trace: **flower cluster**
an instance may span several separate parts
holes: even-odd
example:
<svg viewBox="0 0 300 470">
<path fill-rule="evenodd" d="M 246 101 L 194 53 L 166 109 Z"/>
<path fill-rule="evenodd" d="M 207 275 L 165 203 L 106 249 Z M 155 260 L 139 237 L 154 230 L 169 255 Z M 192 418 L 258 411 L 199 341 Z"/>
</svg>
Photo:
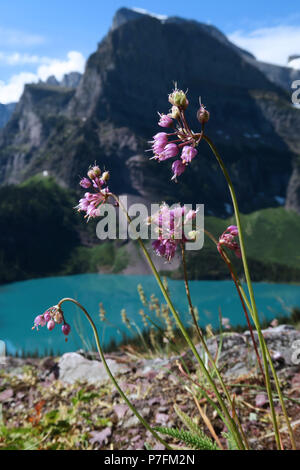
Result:
<svg viewBox="0 0 300 470">
<path fill-rule="evenodd" d="M 152 246 L 157 255 L 166 258 L 169 262 L 174 257 L 177 247 L 183 243 L 194 240 L 196 235 L 195 231 L 190 231 L 186 236 L 184 227 L 187 223 L 190 225 L 192 220 L 196 217 L 196 211 L 190 209 L 187 213 L 185 206 L 182 207 L 178 205 L 171 209 L 167 204 L 163 203 L 155 214 L 148 218 L 148 224 L 151 224 L 155 226 L 155 230 L 158 235 L 158 239 L 152 242 Z"/>
<path fill-rule="evenodd" d="M 68 336 L 71 330 L 71 328 L 69 324 L 65 322 L 64 316 L 62 311 L 60 307 L 56 305 L 56 306 L 51 307 L 45 311 L 42 315 L 37 316 L 34 321 L 34 325 L 31 329 L 37 329 L 46 325 L 49 331 L 53 330 L 56 324 L 62 324 L 61 330 L 65 336 Z"/>
<path fill-rule="evenodd" d="M 186 169 L 188 165 L 196 156 L 198 152 L 196 148 L 201 140 L 203 133 L 194 133 L 190 128 L 186 120 L 184 113 L 189 103 L 184 92 L 176 88 L 169 96 L 169 101 L 172 105 L 169 115 L 159 114 L 159 119 L 158 126 L 165 128 L 172 128 L 172 133 L 160 132 L 153 136 L 153 140 L 150 141 L 154 155 L 152 158 L 161 161 L 176 157 L 180 154 L 180 158 L 175 160 L 172 165 L 173 176 L 172 179 L 176 180 Z M 200 108 L 197 113 L 197 117 L 202 126 L 209 120 L 209 113 L 201 103 Z"/>
<path fill-rule="evenodd" d="M 102 173 L 98 166 L 93 166 L 95 167 L 90 168 L 87 174 L 87 177 L 82 178 L 80 182 L 80 186 L 86 189 L 93 189 L 95 192 L 86 192 L 83 198 L 79 202 L 78 206 L 75 206 L 78 212 L 82 211 L 86 213 L 85 217 L 89 218 L 88 219 L 97 217 L 100 215 L 100 211 L 99 206 L 105 203 L 110 194 L 109 188 L 107 186 L 107 182 L 109 179 L 109 172 L 106 171 Z"/>
<path fill-rule="evenodd" d="M 233 225 L 230 225 L 224 232 L 224 233 L 220 236 L 219 241 L 217 246 L 220 253 L 223 247 L 225 247 L 233 251 L 238 258 L 241 258 L 241 252 L 240 247 L 238 243 L 235 239 L 235 237 L 238 237 L 238 230 L 237 226 Z"/>
</svg>

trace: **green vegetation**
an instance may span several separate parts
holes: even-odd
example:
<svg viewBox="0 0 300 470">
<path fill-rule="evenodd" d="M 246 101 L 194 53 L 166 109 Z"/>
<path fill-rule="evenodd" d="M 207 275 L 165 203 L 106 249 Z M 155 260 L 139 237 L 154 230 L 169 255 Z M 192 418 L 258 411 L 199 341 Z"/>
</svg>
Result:
<svg viewBox="0 0 300 470">
<path fill-rule="evenodd" d="M 300 217 L 297 213 L 280 208 L 273 208 L 261 210 L 241 217 L 244 229 L 251 276 L 254 281 L 293 282 L 300 282 L 300 246 L 298 241 L 300 237 Z M 229 276 L 228 269 L 220 257 L 213 242 L 206 236 L 203 249 L 197 252 L 193 251 L 187 252 L 188 279 L 223 279 Z M 205 217 L 205 228 L 217 239 L 229 225 L 234 224 L 234 217 L 225 220 L 213 217 Z M 243 270 L 241 261 L 229 254 L 233 261 L 239 275 L 243 274 Z M 183 278 L 182 267 L 178 271 L 172 273 L 171 278 Z"/>
<path fill-rule="evenodd" d="M 117 247 L 116 244 L 109 242 L 103 242 L 92 247 L 86 247 L 80 246 L 75 248 L 69 259 L 67 260 L 66 267 L 61 271 L 64 275 L 93 272 L 97 272 L 101 267 L 101 271 L 116 273 L 120 272 L 125 269 L 128 263 L 128 255 L 124 246 Z"/>
<path fill-rule="evenodd" d="M 0 218 L 1 222 L 0 243 L 0 282 L 11 282 L 17 280 L 55 274 L 59 271 L 74 248 L 79 242 L 75 228 L 77 223 L 75 213 L 70 209 L 74 204 L 74 200 L 66 189 L 61 188 L 50 178 L 33 177 L 21 186 L 9 186 L 0 188 Z"/>
<path fill-rule="evenodd" d="M 0 244 L 0 283 L 54 275 L 66 275 L 98 271 L 116 273 L 122 272 L 130 262 L 126 244 L 116 241 L 110 242 L 106 241 L 100 242 L 95 235 L 95 222 L 90 220 L 89 225 L 73 208 L 77 203 L 78 195 L 57 185 L 53 178 L 38 175 L 17 186 L 8 186 L 0 188 L 0 219 L 1 223 Z M 253 280 L 258 281 L 266 280 L 277 282 L 300 282 L 300 216 L 294 212 L 278 208 L 259 210 L 254 213 L 242 216 L 250 267 Z M 219 256 L 214 244 L 206 236 L 203 250 L 186 252 L 189 279 L 223 279 L 229 276 L 227 268 Z M 234 222 L 233 218 L 225 220 L 209 216 L 205 218 L 205 228 L 217 238 L 224 231 L 226 227 Z M 182 278 L 182 272 L 180 267 L 178 271 L 165 273 L 174 278 Z M 233 260 L 239 274 L 242 274 L 242 264 L 237 258 Z"/>
</svg>

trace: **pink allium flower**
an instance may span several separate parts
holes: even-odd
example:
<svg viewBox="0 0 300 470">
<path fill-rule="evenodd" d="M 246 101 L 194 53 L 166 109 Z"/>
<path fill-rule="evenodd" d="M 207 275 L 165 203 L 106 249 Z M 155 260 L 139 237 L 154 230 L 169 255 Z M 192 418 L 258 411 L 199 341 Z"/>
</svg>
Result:
<svg viewBox="0 0 300 470">
<path fill-rule="evenodd" d="M 163 152 L 159 155 L 158 154 L 158 159 L 161 161 L 174 157 L 177 155 L 179 150 L 178 149 L 177 145 L 173 143 L 168 143 L 164 148 Z"/>
<path fill-rule="evenodd" d="M 160 132 L 162 133 L 159 133 L 154 136 L 153 137 L 152 145 L 152 149 L 155 155 L 158 155 L 162 153 L 164 149 L 168 142 L 168 134 L 164 132 Z"/>
<path fill-rule="evenodd" d="M 86 189 L 90 187 L 92 185 L 91 181 L 88 178 L 84 177 L 86 178 L 82 178 L 79 184 L 81 184 L 79 185 Z"/>
<path fill-rule="evenodd" d="M 44 319 L 46 322 L 50 321 L 52 317 L 50 312 L 48 309 L 43 315 Z"/>
<path fill-rule="evenodd" d="M 190 163 L 192 160 L 197 154 L 198 153 L 196 149 L 193 147 L 186 145 L 188 146 L 184 146 L 182 150 L 181 158 L 184 164 L 185 163 Z"/>
<path fill-rule="evenodd" d="M 41 315 L 39 315 L 35 318 L 34 323 L 33 329 L 38 329 L 38 326 L 44 327 L 47 324 L 48 329 L 53 329 L 55 325 L 55 323 L 59 323 L 58 319 L 61 318 L 63 319 L 63 314 L 61 310 L 58 306 L 53 306 L 48 309 Z"/>
<path fill-rule="evenodd" d="M 183 174 L 186 169 L 186 165 L 180 160 L 175 160 L 172 165 L 173 176 L 172 179 L 176 180 L 176 178 L 182 174 Z"/>
<path fill-rule="evenodd" d="M 169 262 L 174 256 L 177 248 L 180 244 L 190 240 L 185 236 L 184 229 L 184 225 L 194 218 L 195 211 L 189 211 L 189 219 L 185 218 L 185 207 L 181 207 L 180 205 L 174 207 L 171 210 L 168 205 L 164 203 L 160 207 L 159 211 L 153 215 L 151 217 L 148 223 L 154 225 L 159 238 L 151 243 L 156 255 L 166 258 Z"/>
<path fill-rule="evenodd" d="M 47 325 L 47 330 L 52 331 L 55 327 L 55 325 L 63 323 L 62 328 L 62 333 L 66 336 L 70 333 L 71 329 L 70 324 L 66 323 L 64 317 L 63 312 L 60 307 L 56 306 L 51 307 L 42 315 L 37 316 L 34 321 L 34 325 L 32 329 L 38 329 L 39 326 L 43 326 Z"/>
<path fill-rule="evenodd" d="M 193 220 L 196 216 L 196 211 L 192 210 L 189 210 L 189 211 L 186 215 L 185 221 L 187 222 Z"/>
<path fill-rule="evenodd" d="M 34 322 L 34 326 L 33 328 L 37 327 L 36 328 L 38 329 L 38 326 L 42 326 L 41 327 L 45 326 L 46 322 L 46 321 L 43 315 L 39 315 L 35 318 Z"/>
<path fill-rule="evenodd" d="M 78 211 L 78 212 L 82 211 L 86 213 L 85 217 L 89 218 L 87 219 L 94 218 L 100 216 L 100 211 L 99 207 L 104 203 L 105 203 L 110 194 L 109 188 L 106 185 L 109 178 L 109 172 L 105 171 L 100 179 L 101 171 L 98 166 L 95 166 L 88 171 L 88 178 L 83 178 L 79 184 L 84 187 L 89 187 L 96 191 L 92 192 L 85 192 L 84 197 L 79 200 L 79 204 L 75 207 Z"/>
<path fill-rule="evenodd" d="M 232 225 L 228 227 L 227 230 L 230 234 L 234 236 L 238 236 L 238 227 L 234 225 Z"/>
<path fill-rule="evenodd" d="M 203 136 L 203 127 L 209 118 L 209 113 L 201 103 L 197 116 L 202 125 L 201 131 L 197 133 L 192 131 L 188 123 L 185 115 L 185 111 L 189 103 L 186 96 L 186 93 L 176 87 L 168 97 L 169 101 L 172 105 L 171 112 L 167 115 L 159 113 L 160 117 L 158 124 L 162 127 L 172 127 L 171 133 L 159 133 L 154 136 L 151 142 L 152 146 L 151 150 L 153 151 L 154 155 L 152 158 L 160 161 L 164 161 L 177 155 L 174 145 L 177 145 L 178 149 L 182 148 L 181 162 L 179 161 L 174 162 L 172 167 L 173 173 L 172 181 L 174 180 L 184 172 L 186 168 L 196 156 L 197 152 L 196 148 L 199 144 Z M 170 140 L 172 138 L 175 140 Z"/>
<path fill-rule="evenodd" d="M 86 193 L 84 197 L 85 198 L 80 199 L 79 203 L 76 207 L 78 210 L 78 212 L 82 211 L 86 212 L 86 217 L 87 215 L 88 219 L 98 217 L 100 214 L 99 206 L 106 201 L 106 195 L 101 192 L 100 192 L 92 194 L 93 193 Z"/>
<path fill-rule="evenodd" d="M 241 258 L 241 251 L 239 246 L 236 240 L 235 239 L 238 235 L 238 228 L 235 226 L 229 226 L 220 237 L 219 241 L 217 246 L 220 253 L 221 250 L 223 246 L 233 251 L 238 258 Z"/>
<path fill-rule="evenodd" d="M 171 127 L 173 125 L 173 121 L 172 118 L 167 115 L 163 114 L 160 114 L 160 119 L 158 123 L 159 126 L 162 127 Z"/>
<path fill-rule="evenodd" d="M 161 239 L 158 239 L 152 242 L 152 244 L 153 249 L 156 253 L 159 256 L 163 257 L 165 254 L 165 245 L 163 244 Z"/>
<path fill-rule="evenodd" d="M 63 334 L 67 336 L 70 333 L 71 329 L 70 325 L 67 323 L 66 323 L 62 325 L 62 330 Z"/>
</svg>

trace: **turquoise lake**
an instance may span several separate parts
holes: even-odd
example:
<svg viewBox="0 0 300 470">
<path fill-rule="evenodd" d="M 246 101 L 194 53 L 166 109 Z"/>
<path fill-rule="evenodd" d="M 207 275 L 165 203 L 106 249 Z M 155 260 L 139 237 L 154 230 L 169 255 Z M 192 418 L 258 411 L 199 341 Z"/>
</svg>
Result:
<svg viewBox="0 0 300 470">
<path fill-rule="evenodd" d="M 137 291 L 137 284 L 142 283 L 148 299 L 153 292 L 163 303 L 163 298 L 152 276 L 133 276 L 94 274 L 84 274 L 62 277 L 58 277 L 30 280 L 0 286 L 0 339 L 5 342 L 9 354 L 38 351 L 42 354 L 51 350 L 56 354 L 79 349 L 84 347 L 81 336 L 86 339 L 85 347 L 89 348 L 93 340 L 92 331 L 80 310 L 73 304 L 64 304 L 64 310 L 67 321 L 71 324 L 72 330 L 67 343 L 66 343 L 58 325 L 51 333 L 45 327 L 37 331 L 31 329 L 35 317 L 45 311 L 48 307 L 57 304 L 62 297 L 71 297 L 82 303 L 95 321 L 100 333 L 100 339 L 107 345 L 112 338 L 117 342 L 122 341 L 122 332 L 128 332 L 121 321 L 120 310 L 125 307 L 128 317 L 142 327 L 141 317 L 138 312 L 142 307 Z M 199 309 L 200 323 L 203 327 L 208 323 L 218 327 L 220 307 L 224 317 L 230 318 L 232 325 L 245 324 L 245 319 L 233 283 L 229 281 L 192 281 L 190 285 L 193 302 Z M 300 305 L 300 285 L 257 283 L 254 287 L 260 318 L 272 319 L 280 314 L 288 314 L 288 309 Z M 170 293 L 176 307 L 187 325 L 189 319 L 184 285 L 182 281 L 169 281 Z M 99 321 L 99 302 L 104 305 L 110 325 L 105 325 Z M 78 330 L 83 333 L 79 337 Z"/>
</svg>

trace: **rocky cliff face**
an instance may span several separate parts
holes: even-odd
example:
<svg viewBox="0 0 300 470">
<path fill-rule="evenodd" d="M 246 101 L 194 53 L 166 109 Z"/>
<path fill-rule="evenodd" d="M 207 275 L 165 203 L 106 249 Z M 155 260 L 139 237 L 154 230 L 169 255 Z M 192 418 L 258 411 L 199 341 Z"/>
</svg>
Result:
<svg viewBox="0 0 300 470">
<path fill-rule="evenodd" d="M 31 167 L 36 165 L 39 168 L 47 169 L 47 160 L 50 156 L 47 152 L 47 145 L 51 145 L 52 136 L 59 134 L 60 130 L 61 122 L 65 123 L 65 117 L 61 118 L 62 111 L 67 105 L 74 93 L 73 89 L 65 88 L 41 83 L 37 84 L 26 85 L 24 92 L 20 101 L 17 105 L 14 113 L 0 134 L 0 181 L 7 183 L 17 183 L 25 179 L 31 173 Z M 40 160 L 42 167 L 38 166 Z"/>
<path fill-rule="evenodd" d="M 17 103 L 1 104 L 0 102 L 0 128 L 4 127 L 6 123 L 7 123 L 15 108 L 16 104 Z"/>
<path fill-rule="evenodd" d="M 45 85 L 27 86 L 13 118 L 0 135 L 0 181 L 4 183 L 21 181 L 30 175 L 46 170 L 69 186 L 74 186 L 90 164 L 96 161 L 112 171 L 111 187 L 118 192 L 136 194 L 154 200 L 178 201 L 180 191 L 180 201 L 204 203 L 210 213 L 223 216 L 231 212 L 229 195 L 221 173 L 204 142 L 190 168 L 181 178 L 180 188 L 170 181 L 170 165 L 150 161 L 145 151 L 148 146 L 147 142 L 156 131 L 157 111 L 168 112 L 167 96 L 176 80 L 181 88 L 189 90 L 189 117 L 197 129 L 196 113 L 199 94 L 211 113 L 211 118 L 206 131 L 215 141 L 225 160 L 237 189 L 242 211 L 247 212 L 284 203 L 287 190 L 300 149 L 300 111 L 292 106 L 289 94 L 255 65 L 245 52 L 234 46 L 215 28 L 192 21 L 173 19 L 162 20 L 143 14 L 133 15 L 128 21 L 119 12 L 111 30 L 88 60 L 85 72 L 76 89 Z M 288 206 L 297 209 L 300 204 L 292 202 Z"/>
<path fill-rule="evenodd" d="M 61 81 L 57 80 L 55 76 L 51 76 L 47 78 L 46 84 L 54 86 L 58 86 L 70 88 L 76 88 L 78 85 L 82 76 L 82 74 L 78 72 L 70 72 L 72 73 L 65 74 L 62 79 Z"/>
<path fill-rule="evenodd" d="M 278 85 L 291 94 L 293 90 L 291 86 L 295 80 L 300 80 L 300 70 L 291 67 L 287 67 L 275 65 L 255 60 L 254 58 L 248 57 L 249 62 L 256 67 L 265 74 L 270 81 Z"/>
</svg>

